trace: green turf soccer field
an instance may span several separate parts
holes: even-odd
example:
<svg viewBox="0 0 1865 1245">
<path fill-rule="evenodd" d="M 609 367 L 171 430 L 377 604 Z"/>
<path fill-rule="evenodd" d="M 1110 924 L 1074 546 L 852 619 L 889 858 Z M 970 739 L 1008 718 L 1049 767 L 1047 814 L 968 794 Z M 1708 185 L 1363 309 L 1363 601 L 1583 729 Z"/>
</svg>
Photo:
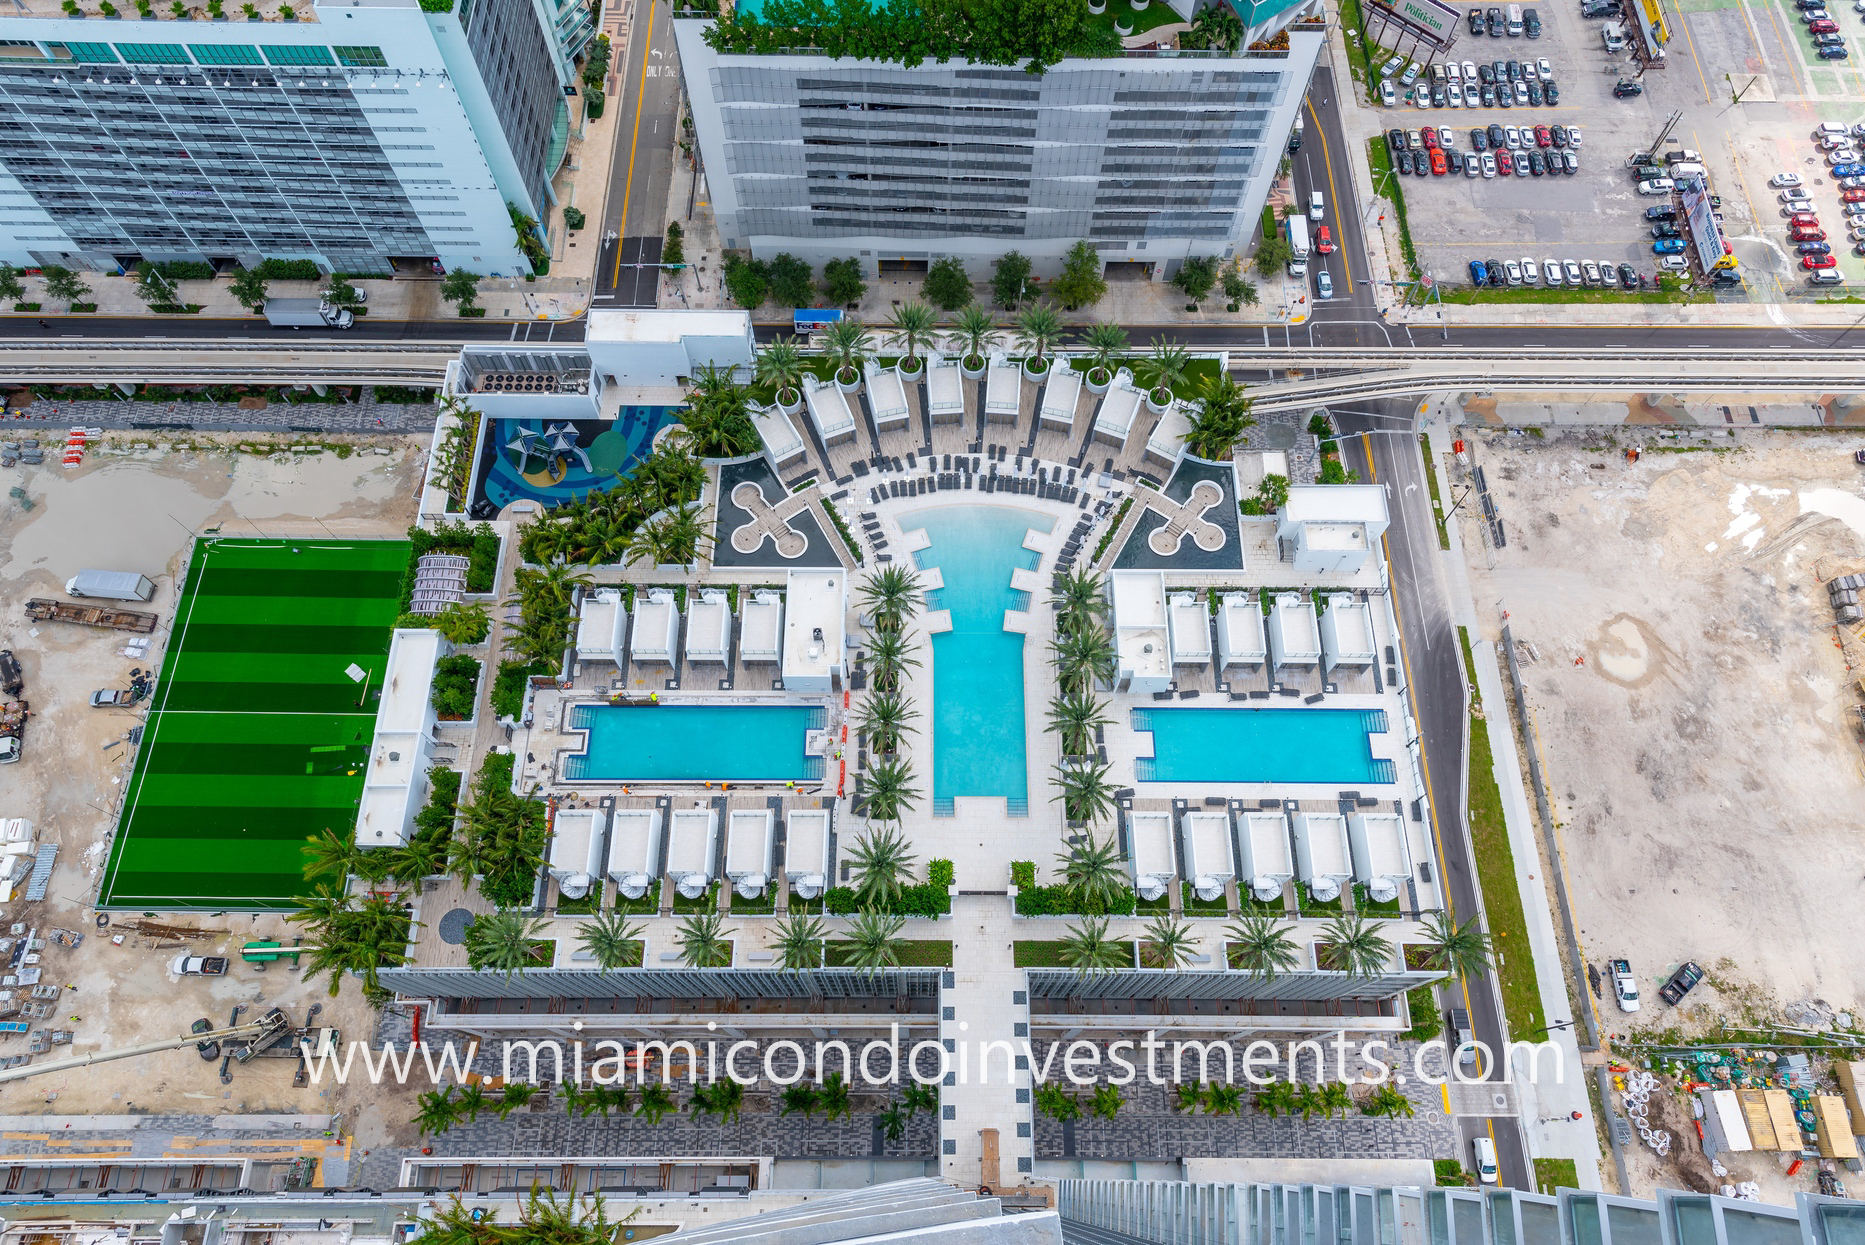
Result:
<svg viewBox="0 0 1865 1245">
<path fill-rule="evenodd" d="M 100 908 L 286 910 L 304 890 L 303 841 L 329 827 L 347 835 L 353 828 L 409 545 L 404 541 L 198 541 L 176 609 L 170 641 L 103 882 Z M 366 685 L 354 681 L 345 671 L 353 664 L 369 672 Z"/>
</svg>

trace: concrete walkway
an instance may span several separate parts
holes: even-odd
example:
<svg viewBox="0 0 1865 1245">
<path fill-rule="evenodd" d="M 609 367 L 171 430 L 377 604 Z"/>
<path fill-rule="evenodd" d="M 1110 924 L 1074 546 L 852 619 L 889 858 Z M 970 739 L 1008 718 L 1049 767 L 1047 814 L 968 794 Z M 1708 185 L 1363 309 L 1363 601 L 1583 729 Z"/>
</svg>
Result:
<svg viewBox="0 0 1865 1245">
<path fill-rule="evenodd" d="M 947 974 L 940 1033 L 948 1051 L 963 1046 L 969 1057 L 968 1075 L 950 1075 L 941 1093 L 941 1175 L 965 1188 L 981 1184 L 982 1130 L 997 1129 L 1001 1184 L 1013 1185 L 1029 1181 L 1034 1167 L 1032 1080 L 1025 1055 L 1029 1015 L 1025 972 L 1014 966 L 1013 931 L 1009 908 L 1001 895 L 960 895 L 953 898 L 954 937 L 966 947 L 962 966 Z M 985 1042 L 1002 1042 L 1015 1052 L 1013 1076 L 1006 1081 L 1002 1047 L 993 1050 L 988 1068 L 981 1066 L 980 1049 Z"/>
</svg>

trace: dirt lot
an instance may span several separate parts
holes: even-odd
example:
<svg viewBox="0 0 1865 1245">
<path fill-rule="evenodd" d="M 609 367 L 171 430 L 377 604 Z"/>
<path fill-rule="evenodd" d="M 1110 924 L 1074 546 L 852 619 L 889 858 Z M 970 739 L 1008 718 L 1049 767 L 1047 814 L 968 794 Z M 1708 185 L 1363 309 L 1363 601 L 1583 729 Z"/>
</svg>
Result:
<svg viewBox="0 0 1865 1245">
<path fill-rule="evenodd" d="M 1861 697 L 1837 645 L 1821 579 L 1865 567 L 1865 500 L 1851 453 L 1865 444 L 1857 434 L 1775 433 L 1666 440 L 1656 431 L 1620 430 L 1612 435 L 1476 436 L 1475 449 L 1509 533 L 1506 549 L 1487 551 L 1475 522 L 1463 528 L 1479 614 L 1495 640 L 1501 610 L 1539 658 L 1523 671 L 1556 809 L 1583 952 L 1593 962 L 1629 954 L 1647 998 L 1636 1029 L 1696 1028 L 1716 1011 L 1734 1018 L 1815 997 L 1856 1018 L 1865 1002 L 1865 956 L 1849 938 L 1818 936 L 1865 896 L 1855 826 L 1864 766 L 1857 738 Z M 1677 1013 L 1657 998 L 1657 986 L 1685 958 L 1700 962 L 1711 974 Z M 1625 1032 L 1627 1019 L 1604 1001 L 1606 1028 Z M 1636 465 L 1623 457 L 1629 443 L 1647 447 Z M 1676 451 L 1694 440 L 1723 448 Z"/>
<path fill-rule="evenodd" d="M 336 1001 L 281 963 L 262 974 L 238 961 L 223 979 L 175 978 L 167 967 L 182 946 L 134 935 L 116 947 L 90 907 L 132 752 L 120 742 L 145 716 L 138 710 L 93 710 L 85 703 L 94 688 L 126 686 L 131 666 L 160 668 L 165 628 L 146 659 L 122 657 L 123 634 L 45 623 L 34 633 L 21 608 L 30 595 L 62 596 L 63 581 L 86 566 L 139 571 L 158 580 L 154 610 L 165 615 L 174 600 L 174 574 L 195 530 L 218 523 L 230 534 L 395 535 L 413 521 L 425 445 L 405 438 L 360 438 L 352 455 L 236 453 L 229 443 L 262 444 L 267 438 L 193 435 L 191 449 L 151 441 L 146 434 L 113 434 L 72 471 L 53 465 L 5 472 L 4 485 L 24 487 L 31 509 L 12 499 L 0 513 L 0 646 L 11 647 L 22 661 L 32 713 L 22 762 L 0 771 L 0 815 L 30 818 L 40 843 L 57 842 L 61 848 L 47 901 L 6 903 L 0 922 L 82 931 L 86 941 L 75 951 L 53 944 L 44 951 L 45 982 L 68 986 L 53 1016 L 34 1024 L 75 1030 L 72 1054 L 182 1033 L 197 1016 L 225 1024 L 233 1005 L 282 1005 L 301 1024 L 311 1003 L 325 1005 L 316 1023 L 337 1025 L 349 1036 L 369 1037 L 374 1017 L 351 984 Z M 265 1059 L 234 1070 L 231 1085 L 221 1083 L 218 1067 L 186 1049 L 0 1087 L 0 1113 L 164 1111 L 322 1112 L 345 1109 L 341 1094 L 291 1089 L 292 1061 Z M 250 937 L 299 933 L 277 916 L 217 915 L 173 918 L 173 922 L 219 932 L 187 946 L 196 953 L 233 953 Z M 24 1038 L 0 1039 L 0 1055 L 24 1050 Z"/>
</svg>

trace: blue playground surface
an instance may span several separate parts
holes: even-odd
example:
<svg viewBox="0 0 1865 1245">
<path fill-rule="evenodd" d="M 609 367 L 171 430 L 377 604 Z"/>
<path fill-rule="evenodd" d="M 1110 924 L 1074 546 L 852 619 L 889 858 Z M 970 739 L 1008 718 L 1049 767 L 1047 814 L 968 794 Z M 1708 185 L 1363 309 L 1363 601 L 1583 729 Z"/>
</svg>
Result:
<svg viewBox="0 0 1865 1245">
<path fill-rule="evenodd" d="M 612 489 L 648 452 L 658 430 L 676 421 L 681 407 L 624 406 L 612 423 L 593 419 L 560 420 L 502 419 L 489 421 L 490 440 L 482 459 L 476 495 L 498 510 L 525 499 L 550 507 L 581 498 L 592 492 Z"/>
</svg>

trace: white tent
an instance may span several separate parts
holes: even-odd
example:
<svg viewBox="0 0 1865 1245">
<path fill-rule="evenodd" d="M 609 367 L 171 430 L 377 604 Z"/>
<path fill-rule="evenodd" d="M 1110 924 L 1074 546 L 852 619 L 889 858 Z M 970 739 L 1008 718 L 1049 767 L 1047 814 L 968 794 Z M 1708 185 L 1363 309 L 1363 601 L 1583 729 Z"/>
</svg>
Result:
<svg viewBox="0 0 1865 1245">
<path fill-rule="evenodd" d="M 609 877 L 616 882 L 623 897 L 634 900 L 644 897 L 654 882 L 658 867 L 662 821 L 659 810 L 643 808 L 616 809 L 611 820 L 607 868 Z"/>
</svg>

